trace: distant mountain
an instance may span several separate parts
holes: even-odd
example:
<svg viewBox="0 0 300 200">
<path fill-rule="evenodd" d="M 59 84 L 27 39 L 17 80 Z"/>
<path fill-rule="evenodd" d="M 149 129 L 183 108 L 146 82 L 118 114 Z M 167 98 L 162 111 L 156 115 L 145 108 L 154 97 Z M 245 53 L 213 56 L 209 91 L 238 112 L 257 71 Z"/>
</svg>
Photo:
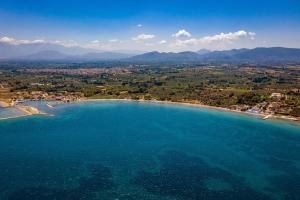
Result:
<svg viewBox="0 0 300 200">
<path fill-rule="evenodd" d="M 117 60 L 127 58 L 133 55 L 119 53 L 111 52 L 102 52 L 88 53 L 80 55 L 75 55 L 65 54 L 58 51 L 48 50 L 47 51 L 43 51 L 36 53 L 24 56 L 17 57 L 10 60 L 25 61 L 59 61 L 64 62 L 62 61 L 75 62 L 83 62 L 98 61 L 113 60 Z"/>
<path fill-rule="evenodd" d="M 132 56 L 131 54 L 120 53 L 112 52 L 100 52 L 96 53 L 94 52 L 90 52 L 76 57 L 83 60 L 112 60 L 128 58 Z"/>
<path fill-rule="evenodd" d="M 300 49 L 290 48 L 274 47 L 272 48 L 258 48 L 247 50 L 249 51 L 239 53 L 239 54 L 235 56 L 240 59 L 249 60 L 253 59 L 259 61 L 270 61 L 274 60 L 283 61 L 300 61 Z"/>
<path fill-rule="evenodd" d="M 208 54 L 203 55 L 201 59 L 204 62 L 208 62 L 229 63 L 252 63 L 265 64 L 270 63 L 268 64 L 293 63 L 300 63 L 300 49 L 292 48 L 274 47 L 269 48 L 265 48 L 243 49 L 235 49 L 224 51 L 215 51 Z"/>
<path fill-rule="evenodd" d="M 81 48 L 83 47 L 66 47 L 61 45 L 53 44 L 47 44 L 43 43 L 37 44 L 26 44 L 14 45 L 0 42 L 0 59 L 8 59 L 17 58 L 34 54 L 45 51 L 55 51 L 63 53 L 63 54 L 76 55 L 87 53 L 96 50 Z"/>
<path fill-rule="evenodd" d="M 188 51 L 176 53 L 172 52 L 161 52 L 155 51 L 132 56 L 132 54 L 117 52 L 103 52 L 95 50 L 78 47 L 65 47 L 61 45 L 49 44 L 12 45 L 0 43 L 0 59 L 26 61 L 54 61 L 83 62 L 112 61 L 112 60 L 121 62 L 138 63 L 160 63 L 183 64 L 243 64 L 261 64 L 265 65 L 276 64 L 300 64 L 300 49 L 279 47 L 246 49 L 236 49 L 220 51 L 211 51 L 204 49 L 194 52 Z M 16 55 L 13 57 L 9 56 Z"/>
<path fill-rule="evenodd" d="M 38 60 L 40 61 L 45 60 L 49 61 L 56 60 L 62 60 L 66 59 L 70 57 L 70 55 L 64 54 L 60 52 L 51 50 L 47 50 L 49 51 L 43 51 L 33 54 L 27 56 L 23 56 L 16 59 L 21 60 Z"/>
<path fill-rule="evenodd" d="M 143 54 L 131 57 L 126 61 L 136 62 L 143 63 L 141 62 L 152 63 L 164 63 L 168 62 L 173 63 L 182 63 L 217 64 L 241 64 L 245 63 L 258 64 L 269 64 L 296 63 L 300 63 L 300 49 L 276 47 L 270 48 L 238 49 L 227 50 L 223 51 L 214 51 L 205 53 L 201 50 L 200 54 L 195 52 L 186 52 L 174 53 L 156 52 L 156 51 Z"/>
<path fill-rule="evenodd" d="M 211 51 L 207 49 L 201 49 L 196 52 L 200 55 L 204 55 L 210 53 L 211 53 Z"/>
<path fill-rule="evenodd" d="M 103 60 L 120 59 L 127 58 L 134 55 L 138 55 L 132 50 L 122 50 L 114 52 L 110 52 L 102 51 L 97 50 L 88 48 L 83 48 L 78 46 L 70 47 L 66 47 L 62 45 L 56 44 L 43 43 L 29 44 L 24 44 L 16 45 L 0 42 L 0 59 L 7 59 L 11 60 L 18 59 L 22 58 L 23 59 L 35 60 L 35 55 L 37 59 L 47 60 L 48 57 L 49 60 L 64 59 L 84 60 Z"/>
<path fill-rule="evenodd" d="M 136 62 L 146 62 L 150 63 L 161 62 L 165 63 L 166 62 L 192 62 L 199 61 L 200 57 L 200 55 L 194 52 L 188 52 L 190 51 L 176 53 L 170 52 L 162 52 L 152 51 L 154 52 L 150 52 L 139 55 L 134 56 L 128 59 L 127 60 L 127 61 Z"/>
</svg>

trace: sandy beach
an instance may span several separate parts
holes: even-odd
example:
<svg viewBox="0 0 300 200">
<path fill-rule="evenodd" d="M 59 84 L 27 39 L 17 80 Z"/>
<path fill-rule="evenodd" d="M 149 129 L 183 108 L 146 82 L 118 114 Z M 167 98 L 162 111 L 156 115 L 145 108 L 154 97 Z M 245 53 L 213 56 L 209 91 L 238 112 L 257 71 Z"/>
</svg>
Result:
<svg viewBox="0 0 300 200">
<path fill-rule="evenodd" d="M 243 111 L 235 110 L 227 108 L 218 107 L 206 105 L 198 103 L 184 102 L 163 101 L 155 100 L 143 100 L 123 99 L 80 99 L 76 101 L 74 101 L 74 103 L 79 102 L 89 102 L 110 101 L 123 101 L 134 102 L 147 103 L 166 104 L 184 106 L 190 106 L 194 107 L 211 109 L 216 110 L 227 112 L 231 112 L 253 116 L 257 117 L 263 120 L 276 119 L 277 119 L 285 121 L 289 121 L 300 122 L 297 118 L 289 116 L 276 115 L 272 114 L 254 113 Z M 36 108 L 31 106 L 15 105 L 13 107 L 14 107 L 20 110 L 26 114 L 9 117 L 0 117 L 0 120 L 4 120 L 16 118 L 29 116 L 32 115 L 46 115 L 48 114 L 42 112 Z M 62 102 L 56 102 L 51 104 L 46 104 L 49 108 L 53 108 L 57 104 L 66 104 Z M 12 106 L 8 106 L 8 107 L 12 107 Z"/>
<path fill-rule="evenodd" d="M 0 100 L 0 109 L 2 107 L 3 108 L 10 107 L 14 105 L 14 103 L 10 103 L 6 101 Z"/>
<path fill-rule="evenodd" d="M 154 100 L 142 100 L 124 99 L 82 99 L 77 101 L 81 102 L 85 102 L 100 101 L 122 101 L 141 102 L 150 103 L 165 104 L 169 104 L 185 106 L 189 106 L 203 108 L 218 110 L 227 112 L 231 112 L 248 115 L 251 116 L 255 116 L 261 118 L 262 120 L 275 119 L 292 121 L 296 122 L 300 122 L 297 118 L 289 116 L 276 115 L 272 114 L 254 113 L 243 111 L 236 110 L 225 108 L 213 106 L 206 105 L 197 103 L 183 102 L 164 101 Z"/>
<path fill-rule="evenodd" d="M 24 106 L 20 105 L 16 105 L 14 106 L 8 106 L 5 108 L 13 107 L 23 112 L 24 114 L 14 116 L 4 117 L 0 117 L 0 120 L 5 120 L 18 118 L 23 117 L 34 115 L 46 115 L 47 113 L 42 112 L 36 108 L 31 106 Z"/>
<path fill-rule="evenodd" d="M 37 108 L 30 106 L 22 106 L 19 105 L 15 106 L 15 107 L 24 112 L 28 114 L 28 115 L 32 115 L 41 114 L 41 113 Z"/>
</svg>

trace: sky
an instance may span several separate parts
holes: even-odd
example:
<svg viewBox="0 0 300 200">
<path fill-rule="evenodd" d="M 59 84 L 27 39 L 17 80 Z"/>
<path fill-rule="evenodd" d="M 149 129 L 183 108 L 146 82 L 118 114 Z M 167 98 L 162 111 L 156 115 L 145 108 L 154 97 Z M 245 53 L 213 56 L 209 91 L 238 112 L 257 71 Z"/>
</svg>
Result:
<svg viewBox="0 0 300 200">
<path fill-rule="evenodd" d="M 41 43 L 58 44 L 68 47 L 77 46 L 108 51 L 124 50 L 141 51 L 195 51 L 201 49 L 219 50 L 237 48 L 249 48 L 278 46 L 300 48 L 300 0 L 253 0 L 249 1 L 233 0 L 116 0 L 75 0 L 71 1 L 59 0 L 0 0 L 0 42 L 15 45 Z"/>
</svg>

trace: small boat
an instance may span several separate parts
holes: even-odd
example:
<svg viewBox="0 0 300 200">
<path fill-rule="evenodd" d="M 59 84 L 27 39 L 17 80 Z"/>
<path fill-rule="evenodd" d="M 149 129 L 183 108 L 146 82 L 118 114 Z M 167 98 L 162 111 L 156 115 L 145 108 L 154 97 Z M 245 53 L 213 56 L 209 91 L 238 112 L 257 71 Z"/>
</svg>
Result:
<svg viewBox="0 0 300 200">
<path fill-rule="evenodd" d="M 271 113 L 270 115 L 267 115 L 261 119 L 265 120 L 271 117 L 272 117 Z"/>
<path fill-rule="evenodd" d="M 47 107 L 51 108 L 55 108 L 53 106 L 47 103 L 47 105 L 46 103 Z"/>
</svg>

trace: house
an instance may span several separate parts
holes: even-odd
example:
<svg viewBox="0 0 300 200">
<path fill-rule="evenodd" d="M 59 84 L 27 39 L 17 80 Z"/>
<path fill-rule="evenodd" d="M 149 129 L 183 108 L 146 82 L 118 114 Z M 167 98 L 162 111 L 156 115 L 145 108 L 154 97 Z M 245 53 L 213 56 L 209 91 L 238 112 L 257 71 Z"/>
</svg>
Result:
<svg viewBox="0 0 300 200">
<path fill-rule="evenodd" d="M 276 98 L 278 99 L 284 97 L 285 97 L 285 95 L 280 93 L 273 93 L 269 96 L 272 98 Z"/>
</svg>

